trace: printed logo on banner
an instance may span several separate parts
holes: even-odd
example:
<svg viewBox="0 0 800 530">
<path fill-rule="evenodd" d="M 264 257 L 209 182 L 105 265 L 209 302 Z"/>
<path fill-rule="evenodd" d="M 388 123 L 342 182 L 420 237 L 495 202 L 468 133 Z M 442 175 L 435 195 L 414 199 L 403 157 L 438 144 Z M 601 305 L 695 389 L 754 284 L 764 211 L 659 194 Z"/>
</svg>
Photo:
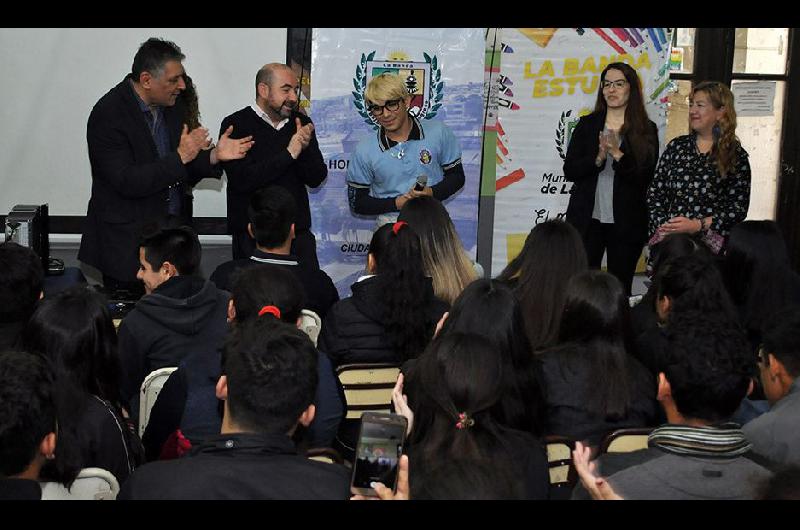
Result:
<svg viewBox="0 0 800 530">
<path fill-rule="evenodd" d="M 424 61 L 411 61 L 405 52 L 399 51 L 393 52 L 390 58 L 383 60 L 374 60 L 376 50 L 366 54 L 362 53 L 360 62 L 356 67 L 356 74 L 353 80 L 355 89 L 352 93 L 354 100 L 354 104 L 363 120 L 375 129 L 379 127 L 378 123 L 366 109 L 365 91 L 367 85 L 372 78 L 387 72 L 398 75 L 403 79 L 407 90 L 411 98 L 409 111 L 412 116 L 424 119 L 430 119 L 436 116 L 438 111 L 441 107 L 444 93 L 444 83 L 438 58 L 423 52 Z"/>
</svg>

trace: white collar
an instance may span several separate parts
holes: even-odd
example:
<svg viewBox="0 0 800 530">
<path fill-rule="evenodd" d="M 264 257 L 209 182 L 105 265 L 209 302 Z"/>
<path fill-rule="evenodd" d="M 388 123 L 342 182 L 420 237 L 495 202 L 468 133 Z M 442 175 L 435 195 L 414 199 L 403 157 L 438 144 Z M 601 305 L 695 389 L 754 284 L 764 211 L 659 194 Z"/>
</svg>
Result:
<svg viewBox="0 0 800 530">
<path fill-rule="evenodd" d="M 289 122 L 289 118 L 285 118 L 276 125 L 272 121 L 267 113 L 256 104 L 254 102 L 250 107 L 260 118 L 276 130 L 281 130 L 285 124 Z"/>
</svg>

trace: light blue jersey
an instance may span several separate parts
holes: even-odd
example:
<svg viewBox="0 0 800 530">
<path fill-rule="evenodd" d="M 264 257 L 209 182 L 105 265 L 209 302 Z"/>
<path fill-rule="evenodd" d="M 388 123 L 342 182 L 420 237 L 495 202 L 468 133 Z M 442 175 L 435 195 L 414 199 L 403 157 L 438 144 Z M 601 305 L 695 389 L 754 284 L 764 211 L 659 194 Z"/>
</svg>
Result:
<svg viewBox="0 0 800 530">
<path fill-rule="evenodd" d="M 461 150 L 455 135 L 445 124 L 437 121 L 427 121 L 424 125 L 417 119 L 413 118 L 415 126 L 419 131 L 419 139 L 410 139 L 390 147 L 382 128 L 377 132 L 375 137 L 365 139 L 360 142 L 351 158 L 347 174 L 347 184 L 357 188 L 369 188 L 371 196 L 377 198 L 395 197 L 407 193 L 415 184 L 419 175 L 427 175 L 427 186 L 432 186 L 442 181 L 445 170 L 455 166 L 461 162 Z"/>
</svg>

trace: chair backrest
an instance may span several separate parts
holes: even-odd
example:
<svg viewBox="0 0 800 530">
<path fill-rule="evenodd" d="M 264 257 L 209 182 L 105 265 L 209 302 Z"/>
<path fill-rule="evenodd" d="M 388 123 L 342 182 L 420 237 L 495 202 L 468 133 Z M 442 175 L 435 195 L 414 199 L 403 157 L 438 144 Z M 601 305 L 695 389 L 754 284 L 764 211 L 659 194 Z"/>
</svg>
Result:
<svg viewBox="0 0 800 530">
<path fill-rule="evenodd" d="M 630 428 L 628 429 L 622 429 L 614 431 L 605 437 L 600 447 L 600 454 L 607 453 L 620 453 L 637 451 L 648 447 L 648 437 L 653 428 Z"/>
<path fill-rule="evenodd" d="M 640 294 L 641 295 L 634 295 L 629 297 L 629 306 L 632 308 L 639 304 L 643 298 L 644 295 Z"/>
<path fill-rule="evenodd" d="M 120 490 L 118 482 L 112 473 L 100 468 L 83 468 L 69 490 L 59 482 L 41 482 L 43 500 L 115 500 Z"/>
<path fill-rule="evenodd" d="M 150 412 L 163 386 L 170 375 L 178 367 L 166 367 L 151 372 L 144 380 L 141 386 L 140 392 L 139 415 L 139 426 L 138 430 L 140 438 L 143 435 L 149 419 Z"/>
<path fill-rule="evenodd" d="M 575 441 L 566 437 L 549 435 L 545 437 L 550 481 L 551 487 L 572 489 L 577 481 L 577 473 L 574 467 L 572 456 L 572 452 L 575 447 Z"/>
<path fill-rule="evenodd" d="M 388 363 L 374 363 L 372 364 L 354 364 L 342 365 L 337 368 L 337 375 L 344 391 L 347 408 L 345 419 L 359 419 L 365 411 L 380 412 L 391 412 L 391 393 L 400 372 L 399 365 Z"/>
<path fill-rule="evenodd" d="M 307 309 L 303 309 L 301 313 L 301 320 L 300 329 L 310 337 L 316 347 L 322 324 L 321 318 L 314 311 Z"/>
<path fill-rule="evenodd" d="M 332 448 L 324 447 L 326 448 L 313 448 L 308 450 L 306 454 L 307 458 L 313 460 L 331 464 L 343 464 L 343 459 L 339 452 Z"/>
</svg>

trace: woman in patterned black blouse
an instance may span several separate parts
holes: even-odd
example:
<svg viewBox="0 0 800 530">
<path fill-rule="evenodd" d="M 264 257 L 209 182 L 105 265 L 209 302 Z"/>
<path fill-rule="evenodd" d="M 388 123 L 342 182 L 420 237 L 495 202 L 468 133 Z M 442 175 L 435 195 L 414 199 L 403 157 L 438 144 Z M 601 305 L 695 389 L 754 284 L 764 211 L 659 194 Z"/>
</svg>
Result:
<svg viewBox="0 0 800 530">
<path fill-rule="evenodd" d="M 715 252 L 719 251 L 731 228 L 745 219 L 749 206 L 751 173 L 747 154 L 735 135 L 736 117 L 732 92 L 726 85 L 716 82 L 702 82 L 695 87 L 690 98 L 689 113 L 691 133 L 674 139 L 668 145 L 660 159 L 648 193 L 650 245 L 657 243 L 666 235 L 672 233 L 699 233 Z"/>
</svg>

